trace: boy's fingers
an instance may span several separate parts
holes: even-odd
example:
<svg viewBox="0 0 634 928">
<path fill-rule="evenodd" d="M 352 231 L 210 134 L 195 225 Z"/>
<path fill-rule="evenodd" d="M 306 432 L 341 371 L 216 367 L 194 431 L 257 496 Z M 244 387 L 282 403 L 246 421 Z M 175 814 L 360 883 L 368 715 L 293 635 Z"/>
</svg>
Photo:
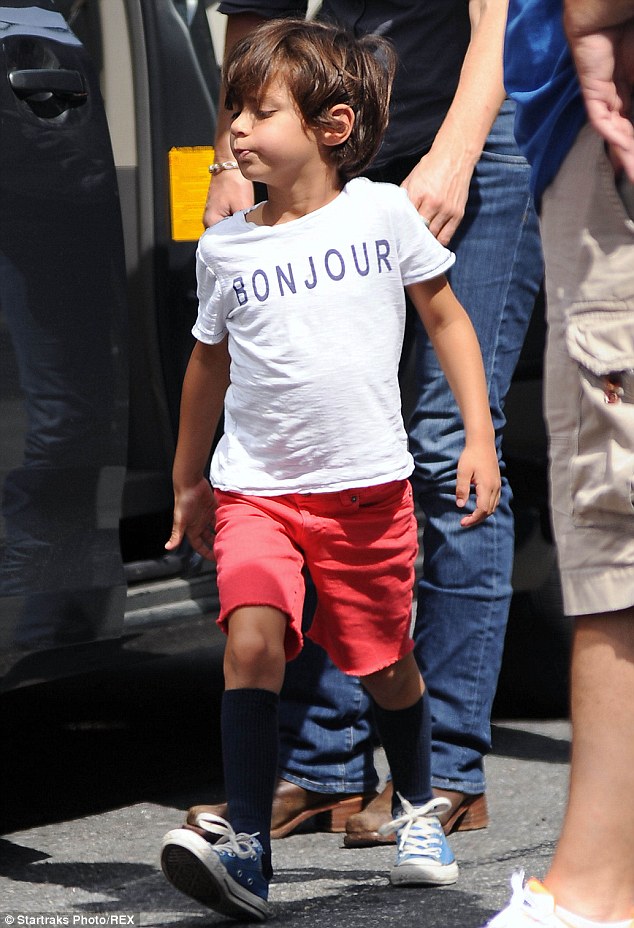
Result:
<svg viewBox="0 0 634 928">
<path fill-rule="evenodd" d="M 470 527 L 477 524 L 487 518 L 487 514 L 484 510 L 476 508 L 474 512 L 462 518 L 460 521 L 461 527 Z"/>
<path fill-rule="evenodd" d="M 480 489 L 476 489 L 476 508 L 472 513 L 462 518 L 460 524 L 464 527 L 468 527 L 480 523 L 493 514 L 499 502 L 500 496 L 500 489 L 497 487 L 485 492 Z M 461 502 L 457 500 L 457 506 L 464 506 L 466 500 Z M 458 489 L 456 495 L 458 496 Z"/>
<path fill-rule="evenodd" d="M 464 508 L 469 497 L 470 496 L 471 486 L 469 477 L 459 471 L 457 472 L 456 492 L 456 503 L 459 508 Z"/>
<path fill-rule="evenodd" d="M 481 490 L 477 490 L 476 497 L 476 511 L 479 511 L 483 513 L 483 518 L 490 516 L 496 508 L 499 497 L 499 492 L 496 487 L 485 491 Z"/>
<path fill-rule="evenodd" d="M 183 540 L 184 534 L 184 530 L 179 526 L 174 523 L 170 537 L 165 546 L 165 550 L 173 550 L 179 547 Z"/>
<path fill-rule="evenodd" d="M 207 525 L 203 530 L 194 537 L 190 537 L 190 541 L 195 551 L 207 560 L 214 561 L 213 547 L 214 549 L 215 530 L 211 525 Z"/>
</svg>

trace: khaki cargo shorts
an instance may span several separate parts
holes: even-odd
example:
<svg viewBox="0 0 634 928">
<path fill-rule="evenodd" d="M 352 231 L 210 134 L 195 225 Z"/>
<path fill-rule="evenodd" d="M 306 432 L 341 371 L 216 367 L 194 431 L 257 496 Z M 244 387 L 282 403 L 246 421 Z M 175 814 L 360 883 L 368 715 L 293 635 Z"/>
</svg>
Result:
<svg viewBox="0 0 634 928">
<path fill-rule="evenodd" d="M 546 352 L 545 409 L 550 441 L 550 481 L 552 516 L 557 545 L 565 612 L 569 615 L 584 615 L 624 609 L 634 604 L 634 226 L 615 187 L 614 174 L 601 140 L 588 125 L 581 132 L 557 176 L 543 197 L 541 223 L 545 260 L 549 335 Z"/>
</svg>

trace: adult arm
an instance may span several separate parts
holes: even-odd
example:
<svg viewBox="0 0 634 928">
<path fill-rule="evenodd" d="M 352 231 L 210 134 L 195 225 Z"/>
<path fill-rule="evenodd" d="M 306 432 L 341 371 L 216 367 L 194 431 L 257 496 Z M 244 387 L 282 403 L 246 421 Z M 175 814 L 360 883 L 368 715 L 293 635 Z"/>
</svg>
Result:
<svg viewBox="0 0 634 928">
<path fill-rule="evenodd" d="M 253 205 L 254 196 L 252 183 L 244 178 L 239 170 L 223 170 L 211 178 L 203 216 L 203 224 L 208 227 L 239 210 Z M 221 86 L 217 110 L 217 122 L 214 149 L 216 162 L 223 162 L 233 160 L 230 142 L 231 113 L 225 107 L 224 86 Z M 264 17 L 251 13 L 236 13 L 227 16 L 227 22 L 224 53 L 225 58 L 237 43 L 256 27 L 265 21 Z"/>
<path fill-rule="evenodd" d="M 229 355 L 226 337 L 221 343 L 211 345 L 196 341 L 185 375 L 181 399 L 179 433 L 173 468 L 174 510 L 172 533 L 165 546 L 167 550 L 176 550 L 186 535 L 195 550 L 208 559 L 212 559 L 215 512 L 215 502 L 213 492 L 205 472 L 214 436 L 222 413 L 225 395 L 229 382 Z"/>
<path fill-rule="evenodd" d="M 476 510 L 460 520 L 463 527 L 470 527 L 482 521 L 494 511 L 499 501 L 501 482 L 484 368 L 477 336 L 467 314 L 453 293 L 446 279 L 441 277 L 408 286 L 407 291 L 424 325 L 459 407 L 465 429 L 465 446 L 458 462 L 456 492 L 456 505 L 462 509 L 469 499 L 471 485 L 476 490 Z"/>
<path fill-rule="evenodd" d="M 402 183 L 418 211 L 429 223 L 430 229 L 442 244 L 448 244 L 463 217 L 473 171 L 479 159 L 487 137 L 505 96 L 502 71 L 503 42 L 508 0 L 470 0 L 471 38 L 462 67 L 458 86 L 451 105 L 430 150 Z"/>
<path fill-rule="evenodd" d="M 564 25 L 579 77 L 589 119 L 596 130 L 609 144 L 615 167 L 624 169 L 634 183 L 634 130 L 632 109 L 634 97 L 634 0 L 564 0 Z"/>
</svg>

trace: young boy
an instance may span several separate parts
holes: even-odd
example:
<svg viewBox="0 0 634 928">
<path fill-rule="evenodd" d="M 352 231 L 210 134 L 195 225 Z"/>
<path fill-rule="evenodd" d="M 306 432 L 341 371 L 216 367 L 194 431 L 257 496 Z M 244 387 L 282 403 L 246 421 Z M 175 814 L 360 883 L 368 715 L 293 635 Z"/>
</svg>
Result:
<svg viewBox="0 0 634 928">
<path fill-rule="evenodd" d="M 394 820 L 386 828 L 397 833 L 397 860 L 390 877 L 393 884 L 442 885 L 457 880 L 457 866 L 437 816 L 447 801 L 432 798 L 430 779 L 430 720 L 427 694 L 412 653 L 410 623 L 417 536 L 409 477 L 413 468 L 402 419 L 397 373 L 404 328 L 406 287 L 434 345 L 464 418 L 466 441 L 458 469 L 456 504 L 463 509 L 474 485 L 477 505 L 459 523 L 469 528 L 493 513 L 499 497 L 500 479 L 483 369 L 476 334 L 443 275 L 455 259 L 428 231 L 403 190 L 357 178 L 376 152 L 386 125 L 394 59 L 388 43 L 373 35 L 358 40 L 324 23 L 285 20 L 269 22 L 237 45 L 227 60 L 225 78 L 235 164 L 246 178 L 267 184 L 268 200 L 219 222 L 202 236 L 198 252 L 199 315 L 193 331 L 197 341 L 186 373 L 174 470 L 175 510 L 170 550 L 187 536 L 196 550 L 216 560 L 221 609 L 218 621 L 227 635 L 222 716 L 223 754 L 229 821 L 202 812 L 196 826 L 171 830 L 163 840 L 162 868 L 176 888 L 225 915 L 262 920 L 268 916 L 268 886 L 272 873 L 269 828 L 277 764 L 277 705 L 286 663 L 300 652 L 304 569 L 310 570 L 319 603 L 310 633 L 344 672 L 360 677 L 371 696 L 395 787 Z M 211 459 L 211 486 L 203 471 L 223 408 L 225 432 Z"/>
</svg>

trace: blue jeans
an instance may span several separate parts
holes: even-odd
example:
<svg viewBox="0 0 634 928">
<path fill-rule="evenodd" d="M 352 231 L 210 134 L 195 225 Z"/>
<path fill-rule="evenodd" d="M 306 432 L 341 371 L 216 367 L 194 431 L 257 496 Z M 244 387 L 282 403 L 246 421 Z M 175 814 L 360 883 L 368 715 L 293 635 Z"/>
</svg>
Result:
<svg viewBox="0 0 634 928">
<path fill-rule="evenodd" d="M 510 488 L 504 476 L 501 501 L 495 514 L 478 527 L 463 530 L 455 503 L 456 465 L 464 440 L 461 420 L 450 390 L 421 325 L 416 331 L 416 401 L 409 425 L 410 443 L 416 466 L 412 480 L 418 504 L 424 514 L 423 575 L 419 583 L 415 628 L 416 654 L 432 703 L 432 784 L 477 795 L 485 790 L 483 758 L 490 748 L 490 715 L 498 678 L 510 601 L 514 538 Z M 518 359 L 543 273 L 538 224 L 528 189 L 529 167 L 519 154 L 513 138 L 513 104 L 507 101 L 494 125 L 473 177 L 465 216 L 450 246 L 458 258 L 449 275 L 452 287 L 470 315 L 480 341 L 489 387 L 491 408 L 500 459 L 504 401 Z M 281 707 L 280 775 L 309 789 L 327 792 L 370 790 L 377 784 L 371 755 L 375 744 L 368 701 L 358 681 L 342 674 L 309 642 L 301 656 L 288 665 Z M 415 162 L 410 160 L 381 172 L 380 179 L 401 182 Z"/>
</svg>

